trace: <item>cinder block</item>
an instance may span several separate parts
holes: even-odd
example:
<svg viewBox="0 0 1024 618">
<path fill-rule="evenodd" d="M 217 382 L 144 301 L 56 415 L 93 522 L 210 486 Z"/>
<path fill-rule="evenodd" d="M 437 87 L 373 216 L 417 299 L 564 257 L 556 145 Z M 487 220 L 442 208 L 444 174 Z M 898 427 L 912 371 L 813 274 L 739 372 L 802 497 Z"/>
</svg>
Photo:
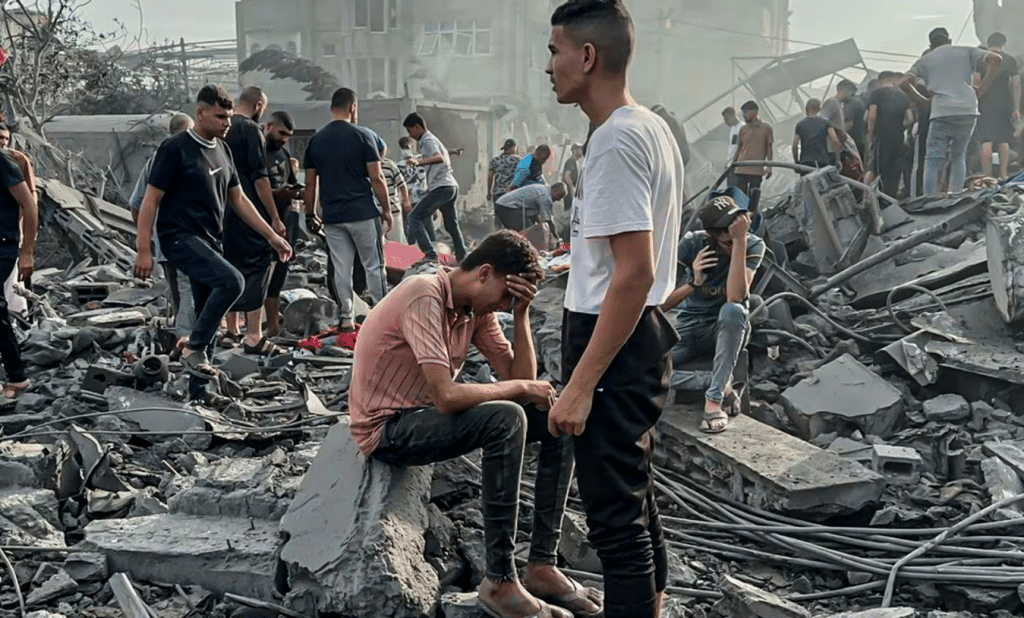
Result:
<svg viewBox="0 0 1024 618">
<path fill-rule="evenodd" d="M 875 444 L 872 450 L 872 469 L 884 476 L 890 484 L 899 485 L 914 485 L 919 481 L 923 461 L 919 453 L 912 448 Z"/>
</svg>

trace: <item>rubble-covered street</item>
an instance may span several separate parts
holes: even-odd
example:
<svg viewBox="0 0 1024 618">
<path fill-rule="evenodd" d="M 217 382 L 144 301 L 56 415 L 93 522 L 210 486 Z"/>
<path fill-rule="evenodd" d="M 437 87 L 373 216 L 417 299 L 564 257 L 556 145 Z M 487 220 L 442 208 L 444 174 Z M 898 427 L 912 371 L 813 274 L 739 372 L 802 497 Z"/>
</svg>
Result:
<svg viewBox="0 0 1024 618">
<path fill-rule="evenodd" d="M 216 358 L 225 375 L 218 388 L 236 401 L 222 412 L 185 403 L 182 366 L 166 359 L 175 338 L 168 334 L 164 284 L 143 285 L 128 275 L 131 236 L 119 230 L 114 207 L 52 181 L 42 182 L 43 233 L 67 237 L 66 267 L 39 270 L 25 300 L 23 345 L 35 385 L 4 412 L 0 452 L 0 545 L 10 562 L 0 592 L 3 615 L 94 617 L 241 616 L 240 607 L 270 608 L 284 616 L 477 616 L 473 595 L 485 568 L 478 461 L 470 459 L 402 471 L 364 462 L 348 437 L 346 403 L 352 352 L 329 341 L 317 347 L 300 341 L 325 328 L 333 309 L 323 288 L 326 256 L 318 242 L 300 243 L 287 289 L 295 290 L 283 312 L 294 351 L 273 362 L 225 349 Z M 1024 191 L 1013 186 L 973 192 L 960 199 L 917 200 L 883 208 L 884 228 L 837 263 L 821 262 L 810 248 L 820 244 L 803 184 L 792 195 L 767 208 L 767 227 L 781 249 L 757 281 L 763 309 L 754 312 L 749 411 L 718 436 L 698 431 L 699 411 L 680 390 L 660 422 L 656 480 L 672 558 L 667 616 L 1015 616 L 1023 608 L 1024 554 L 1020 541 L 1024 488 L 1024 412 L 1016 406 L 1024 379 L 1024 358 L 1002 316 L 1013 317 L 1024 297 L 1014 259 Z M 557 380 L 566 256 L 545 258 L 549 273 L 531 312 L 542 378 Z M 580 504 L 571 496 L 559 552 L 569 575 L 599 583 L 600 563 L 588 544 Z M 826 170 L 804 180 L 848 217 L 822 221 L 852 243 L 871 219 L 847 188 Z M 471 356 L 463 375 L 470 381 L 489 382 L 492 373 L 480 356 Z M 523 481 L 522 538 L 530 535 L 532 476 Z"/>
</svg>

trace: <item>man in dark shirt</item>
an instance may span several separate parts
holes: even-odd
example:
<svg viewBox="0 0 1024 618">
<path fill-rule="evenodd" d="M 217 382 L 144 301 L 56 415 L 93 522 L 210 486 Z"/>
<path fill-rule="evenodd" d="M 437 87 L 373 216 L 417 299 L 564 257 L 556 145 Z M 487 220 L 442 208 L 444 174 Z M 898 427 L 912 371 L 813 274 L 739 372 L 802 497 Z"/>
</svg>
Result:
<svg viewBox="0 0 1024 618">
<path fill-rule="evenodd" d="M 573 197 L 578 183 L 583 163 L 583 146 L 580 144 L 573 144 L 571 150 L 571 156 L 564 166 L 562 181 L 566 186 L 567 192 L 563 202 L 563 207 L 566 212 L 572 212 Z"/>
<path fill-rule="evenodd" d="M 335 284 L 339 305 L 339 331 L 347 332 L 353 331 L 353 268 L 355 259 L 359 257 L 366 274 L 368 292 L 374 305 L 382 300 L 386 292 L 386 281 L 382 259 L 382 237 L 392 229 L 393 220 L 390 208 L 379 210 L 374 201 L 375 195 L 379 204 L 389 204 L 388 193 L 377 146 L 370 134 L 357 127 L 357 101 L 355 92 L 347 88 L 340 88 L 334 93 L 331 103 L 332 121 L 311 139 L 305 154 L 306 185 L 304 196 L 307 225 L 316 228 L 315 213 L 319 178 L 320 201 L 325 233 L 335 276 Z M 381 231 L 381 216 L 385 231 Z"/>
<path fill-rule="evenodd" d="M 225 213 L 225 235 L 224 254 L 226 259 L 242 273 L 245 283 L 243 294 L 234 305 L 227 321 L 228 338 L 238 340 L 238 311 L 246 314 L 245 336 L 242 340 L 244 352 L 248 354 L 278 354 L 285 353 L 262 335 L 263 312 L 274 256 L 269 244 L 258 233 L 243 222 L 237 214 L 230 210 Z M 231 120 L 231 127 L 225 140 L 230 149 L 243 192 L 279 236 L 286 233 L 275 204 L 266 166 L 266 147 L 264 135 L 257 123 L 266 109 L 268 101 L 266 94 L 259 87 L 251 86 L 243 90 Z"/>
<path fill-rule="evenodd" d="M 866 144 L 866 119 L 867 107 L 861 98 L 857 96 L 857 85 L 849 80 L 842 80 L 837 87 L 837 99 L 843 104 L 845 123 L 844 129 L 853 140 L 858 150 L 859 155 L 863 161 L 867 155 Z"/>
<path fill-rule="evenodd" d="M 234 103 L 222 88 L 209 85 L 199 91 L 195 127 L 164 142 L 159 148 L 148 179 L 148 186 L 139 216 L 135 273 L 144 280 L 153 273 L 152 234 L 155 220 L 161 248 L 166 258 L 191 281 L 197 319 L 182 354 L 182 361 L 192 378 L 189 389 L 191 398 L 215 406 L 226 405 L 230 400 L 206 391 L 206 383 L 220 374 L 209 362 L 214 340 L 221 321 L 243 292 L 244 278 L 223 256 L 224 212 L 229 204 L 247 225 L 257 230 L 283 262 L 291 258 L 291 247 L 266 222 L 242 191 L 230 151 L 223 139 L 228 133 Z"/>
<path fill-rule="evenodd" d="M 810 99 L 806 105 L 806 117 L 799 122 L 796 126 L 792 149 L 793 160 L 800 164 L 817 168 L 821 168 L 837 164 L 834 152 L 840 151 L 840 143 L 835 127 L 825 118 L 820 116 L 821 102 L 817 99 Z"/>
<path fill-rule="evenodd" d="M 883 192 L 895 198 L 899 190 L 900 180 L 905 164 L 905 142 L 906 130 L 913 124 L 913 115 L 907 95 L 897 87 L 897 74 L 887 71 L 879 74 L 878 87 L 872 94 L 868 114 L 868 135 L 872 156 L 871 168 L 875 175 L 880 178 Z"/>
<path fill-rule="evenodd" d="M 1010 143 L 1014 135 L 1014 125 L 1020 120 L 1021 79 L 1016 59 L 1003 51 L 1008 39 L 1002 32 L 995 32 L 988 38 L 987 45 L 989 51 L 1000 54 L 1002 61 L 998 67 L 995 79 L 985 91 L 978 90 L 980 116 L 977 128 L 977 137 L 981 144 L 982 173 L 986 176 L 993 176 L 993 147 L 998 145 L 1000 178 L 1004 179 L 1009 176 L 1008 167 L 1010 155 Z M 984 62 L 977 67 L 974 84 L 980 84 L 987 69 Z"/>
<path fill-rule="evenodd" d="M 287 145 L 294 132 L 294 120 L 287 111 L 275 111 L 270 117 L 264 128 L 264 135 L 266 139 L 266 166 L 271 189 L 278 215 L 286 227 L 286 238 L 290 244 L 294 246 L 299 228 L 299 212 L 293 205 L 293 201 L 301 199 L 303 191 L 296 177 Z M 273 267 L 264 308 L 268 325 L 266 333 L 268 337 L 278 337 L 281 332 L 280 295 L 288 273 L 288 262 L 276 262 Z"/>
<path fill-rule="evenodd" d="M 36 198 L 20 168 L 5 146 L 0 152 L 0 182 L 4 186 L 0 193 L 0 287 L 18 267 L 19 280 L 28 281 L 34 270 L 34 255 L 38 222 L 38 214 Z M 2 360 L 7 380 L 3 387 L 3 398 L 7 400 L 14 399 L 31 385 L 25 373 L 25 367 L 15 334 L 6 297 L 0 292 L 0 360 Z"/>
</svg>

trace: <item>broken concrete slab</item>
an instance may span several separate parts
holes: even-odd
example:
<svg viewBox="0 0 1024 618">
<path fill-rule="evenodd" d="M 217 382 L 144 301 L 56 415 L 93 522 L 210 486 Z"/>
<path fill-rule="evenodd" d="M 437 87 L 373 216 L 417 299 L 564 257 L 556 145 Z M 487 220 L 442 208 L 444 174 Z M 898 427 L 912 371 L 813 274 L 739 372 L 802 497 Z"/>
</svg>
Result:
<svg viewBox="0 0 1024 618">
<path fill-rule="evenodd" d="M 964 420 L 971 416 L 971 410 L 970 403 L 963 397 L 957 394 L 944 394 L 923 403 L 923 411 L 927 420 L 931 422 L 956 422 Z"/>
<path fill-rule="evenodd" d="M 58 570 L 58 572 L 29 593 L 25 599 L 26 606 L 34 606 L 46 603 L 55 599 L 75 593 L 78 589 L 78 584 L 69 574 L 62 570 Z"/>
<path fill-rule="evenodd" d="M 343 418 L 330 429 L 281 524 L 282 530 L 290 536 L 280 555 L 287 566 L 292 590 L 288 596 L 292 608 L 309 613 L 332 612 L 347 615 L 371 615 L 383 618 L 434 615 L 438 600 L 438 574 L 424 559 L 424 534 L 428 525 L 427 506 L 431 477 L 431 467 L 394 468 L 362 456 L 351 436 L 347 418 Z"/>
<path fill-rule="evenodd" d="M 999 215 L 993 212 L 988 216 L 986 238 L 986 247 L 988 266 L 993 294 L 1001 315 L 1007 324 L 1016 324 L 1024 320 L 1024 241 L 1024 210 L 1020 209 L 1011 214 Z"/>
<path fill-rule="evenodd" d="M 841 435 L 849 435 L 857 429 L 863 434 L 889 437 L 898 427 L 903 417 L 903 403 L 900 391 L 851 356 L 847 354 L 814 371 L 811 376 L 785 391 L 781 398 L 788 415 L 804 439 L 809 440 L 820 434 L 835 432 Z"/>
<path fill-rule="evenodd" d="M 109 573 L 106 556 L 98 553 L 79 552 L 71 555 L 66 559 L 62 567 L 76 582 L 83 583 L 106 581 Z"/>
<path fill-rule="evenodd" d="M 252 519 L 199 517 L 176 514 L 168 514 L 127 519 L 95 520 L 86 526 L 82 548 L 106 555 L 111 571 L 128 573 L 135 580 L 167 584 L 198 585 L 215 592 L 226 592 L 269 599 L 276 589 L 274 581 L 277 570 L 277 555 L 280 544 L 276 523 Z"/>
<path fill-rule="evenodd" d="M 59 515 L 57 498 L 52 491 L 40 489 L 10 488 L 0 490 L 0 545 L 47 547 L 65 547 L 65 541 Z"/>
<path fill-rule="evenodd" d="M 106 395 L 110 411 L 121 411 L 117 416 L 124 420 L 136 423 L 142 430 L 159 432 L 176 433 L 187 431 L 202 430 L 206 428 L 204 419 L 193 413 L 189 407 L 182 403 L 157 395 L 119 386 L 106 388 Z"/>
<path fill-rule="evenodd" d="M 1008 498 L 1024 493 L 1024 482 L 1011 467 L 997 457 L 992 457 L 981 462 L 981 467 L 985 482 L 985 486 L 989 493 L 992 503 L 996 503 Z M 1015 504 L 1003 509 L 1009 512 L 1008 518 L 1021 517 L 1021 509 L 1019 505 Z"/>
<path fill-rule="evenodd" d="M 1024 451 L 1017 444 L 1006 442 L 986 442 L 983 446 L 983 450 L 985 454 L 991 457 L 997 457 L 1012 469 L 1024 481 Z"/>
<path fill-rule="evenodd" d="M 659 457 L 666 466 L 686 475 L 715 492 L 766 510 L 793 513 L 816 519 L 855 512 L 879 499 L 885 487 L 884 477 L 854 461 L 842 458 L 836 453 L 820 449 L 804 441 L 743 415 L 731 419 L 729 430 L 721 434 L 711 435 L 699 431 L 703 408 L 696 406 L 672 406 L 666 409 L 658 425 L 662 435 Z"/>
<path fill-rule="evenodd" d="M 811 618 L 810 612 L 803 608 L 778 596 L 743 582 L 730 576 L 725 575 L 720 586 L 724 597 L 716 606 L 716 611 L 732 618 Z"/>
<path fill-rule="evenodd" d="M 576 570 L 593 573 L 603 573 L 602 566 L 595 549 L 590 545 L 588 538 L 589 529 L 583 516 L 570 512 L 566 512 L 563 517 L 559 547 L 559 551 L 571 567 Z"/>
</svg>

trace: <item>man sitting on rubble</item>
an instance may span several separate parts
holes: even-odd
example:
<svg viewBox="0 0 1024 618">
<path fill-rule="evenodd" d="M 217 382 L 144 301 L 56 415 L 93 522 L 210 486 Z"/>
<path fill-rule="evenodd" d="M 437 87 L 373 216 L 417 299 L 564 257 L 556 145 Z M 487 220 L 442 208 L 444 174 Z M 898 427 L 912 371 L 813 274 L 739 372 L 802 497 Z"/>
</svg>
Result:
<svg viewBox="0 0 1024 618">
<path fill-rule="evenodd" d="M 750 330 L 748 319 L 750 286 L 765 254 L 766 246 L 763 240 L 749 232 L 751 221 L 749 212 L 737 204 L 731 196 L 720 195 L 704 205 L 698 216 L 705 230 L 686 233 L 679 245 L 679 263 L 691 265 L 691 280 L 671 293 L 662 309 L 667 312 L 682 304 L 675 328 L 681 339 L 672 353 L 675 367 L 707 354 L 714 354 L 714 363 L 709 384 L 695 376 L 691 382 L 700 382 L 698 388 L 706 388 L 706 401 L 701 430 L 710 433 L 721 433 L 727 428 L 729 416 L 738 414 L 738 387 L 732 384 L 732 377 L 740 352 L 746 344 Z"/>
<path fill-rule="evenodd" d="M 487 574 L 479 589 L 479 601 L 489 615 L 499 617 L 572 617 L 569 612 L 548 606 L 545 601 L 588 616 L 601 614 L 601 595 L 565 577 L 555 566 L 562 518 L 574 466 L 570 438 L 552 436 L 547 430 L 547 412 L 558 397 L 549 382 L 536 380 L 537 368 L 529 315 L 530 306 L 537 292 L 536 282 L 543 276 L 537 251 L 520 235 L 504 229 L 490 235 L 454 269 L 441 268 L 434 274 L 408 277 L 368 314 L 357 341 L 349 404 L 353 437 L 364 455 L 394 466 L 414 466 L 449 460 L 482 448 L 482 504 L 487 552 Z M 524 444 L 541 442 L 537 474 L 532 545 L 523 582 L 518 581 L 515 558 L 520 478 L 524 461 Z M 502 381 L 490 384 L 468 384 L 455 381 L 466 358 L 470 342 L 481 352 Z M 505 337 L 494 312 L 507 311 L 514 300 L 514 346 Z"/>
</svg>

